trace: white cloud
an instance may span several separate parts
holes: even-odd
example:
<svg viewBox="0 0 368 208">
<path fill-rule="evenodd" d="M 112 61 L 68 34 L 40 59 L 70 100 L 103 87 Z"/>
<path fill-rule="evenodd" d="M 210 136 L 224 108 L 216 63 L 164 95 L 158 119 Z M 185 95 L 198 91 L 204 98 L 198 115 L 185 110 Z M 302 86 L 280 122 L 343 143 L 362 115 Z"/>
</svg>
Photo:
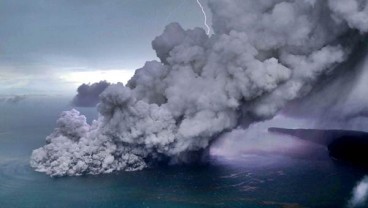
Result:
<svg viewBox="0 0 368 208">
<path fill-rule="evenodd" d="M 348 207 L 359 207 L 364 205 L 368 198 L 368 177 L 364 177 L 356 186 L 353 190 L 353 195 L 349 202 Z"/>
<path fill-rule="evenodd" d="M 84 83 L 93 83 L 98 82 L 102 80 L 105 80 L 111 83 L 116 83 L 121 82 L 126 84 L 134 74 L 134 70 L 122 69 L 110 69 L 108 70 L 93 70 L 77 71 L 64 73 L 60 75 L 60 79 L 67 82 L 70 82 L 78 86 Z"/>
</svg>

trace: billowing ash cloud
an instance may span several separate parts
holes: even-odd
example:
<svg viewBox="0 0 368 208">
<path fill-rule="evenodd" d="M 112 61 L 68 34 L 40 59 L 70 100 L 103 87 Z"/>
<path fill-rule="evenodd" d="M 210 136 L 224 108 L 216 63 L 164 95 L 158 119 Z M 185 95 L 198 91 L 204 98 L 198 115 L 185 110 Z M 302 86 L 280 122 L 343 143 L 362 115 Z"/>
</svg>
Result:
<svg viewBox="0 0 368 208">
<path fill-rule="evenodd" d="M 348 204 L 348 207 L 359 207 L 364 206 L 368 198 L 368 178 L 366 175 L 366 177 L 361 180 L 354 189 L 353 191 L 353 195 Z"/>
<path fill-rule="evenodd" d="M 25 95 L 14 95 L 12 96 L 0 97 L 0 103 L 1 103 L 4 102 L 2 103 L 12 104 L 16 104 L 26 99 L 28 97 Z"/>
<path fill-rule="evenodd" d="M 77 107 L 95 107 L 99 101 L 99 96 L 109 85 L 110 87 L 110 83 L 106 81 L 99 81 L 101 82 L 90 84 L 85 84 L 85 83 L 79 86 L 77 90 L 77 94 L 73 99 L 71 104 Z"/>
<path fill-rule="evenodd" d="M 74 110 L 63 113 L 57 123 L 57 129 L 46 139 L 47 145 L 33 151 L 31 158 L 31 166 L 52 176 L 109 173 L 113 171 L 124 170 L 130 171 L 143 169 L 156 161 L 167 161 L 171 163 L 189 162 L 196 159 L 192 156 L 206 149 L 219 135 L 240 125 L 246 126 L 253 122 L 271 118 L 290 101 L 306 95 L 321 78 L 333 74 L 335 68 L 348 59 L 355 46 L 367 31 L 368 19 L 363 17 L 368 8 L 366 0 L 350 0 L 349 9 L 345 9 L 347 1 L 283 0 L 211 0 L 208 5 L 213 14 L 213 27 L 215 34 L 208 37 L 203 29 L 198 28 L 185 30 L 176 22 L 167 26 L 162 34 L 153 40 L 152 45 L 161 62 L 154 61 L 148 62 L 138 70 L 126 86 L 122 84 L 111 85 L 100 96 L 101 101 L 98 107 L 100 118 L 89 125 L 85 122 L 86 118 Z"/>
<path fill-rule="evenodd" d="M 367 94 L 368 82 L 368 40 L 357 47 L 352 54 L 350 59 L 335 69 L 335 74 L 327 77 L 315 87 L 309 95 L 309 96 L 298 99 L 288 104 L 287 108 L 283 112 L 290 116 L 294 116 L 313 119 L 318 127 L 331 128 L 342 128 L 346 129 L 367 131 L 368 121 L 368 98 Z"/>
</svg>

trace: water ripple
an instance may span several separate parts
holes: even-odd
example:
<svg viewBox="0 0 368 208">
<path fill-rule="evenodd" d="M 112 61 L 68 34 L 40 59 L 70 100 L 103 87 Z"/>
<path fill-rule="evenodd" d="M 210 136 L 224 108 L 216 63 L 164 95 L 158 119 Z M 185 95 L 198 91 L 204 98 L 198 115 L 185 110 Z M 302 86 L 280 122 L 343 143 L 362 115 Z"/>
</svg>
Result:
<svg viewBox="0 0 368 208">
<path fill-rule="evenodd" d="M 11 159 L 0 159 L 0 193 L 4 194 L 5 193 L 13 192 L 26 185 L 38 183 L 42 182 L 42 176 L 34 172 L 29 165 L 29 159 L 24 159 L 15 158 Z"/>
</svg>

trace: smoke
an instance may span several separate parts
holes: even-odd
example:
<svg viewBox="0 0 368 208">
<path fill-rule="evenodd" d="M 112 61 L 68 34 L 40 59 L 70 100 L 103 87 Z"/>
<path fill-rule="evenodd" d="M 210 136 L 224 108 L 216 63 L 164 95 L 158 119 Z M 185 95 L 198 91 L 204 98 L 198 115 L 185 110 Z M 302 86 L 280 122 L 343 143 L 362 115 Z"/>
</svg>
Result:
<svg viewBox="0 0 368 208">
<path fill-rule="evenodd" d="M 349 58 L 349 59 L 335 69 L 335 73 L 330 76 L 325 76 L 322 81 L 317 84 L 309 95 L 293 101 L 282 112 L 288 115 L 314 119 L 318 128 L 340 128 L 352 130 L 359 130 L 366 131 L 368 124 L 368 99 L 366 90 L 368 86 L 368 40 L 366 37 L 361 43 L 356 45 Z M 368 32 L 367 23 L 368 10 L 366 1 L 339 1 L 330 1 L 329 5 L 336 15 L 344 18 L 350 27 L 359 27 L 362 34 Z"/>
<path fill-rule="evenodd" d="M 246 127 L 255 122 L 271 118 L 292 100 L 306 95 L 326 76 L 331 76 L 336 68 L 347 60 L 367 29 L 368 19 L 358 21 L 368 6 L 366 0 L 354 0 L 349 10 L 342 9 L 345 5 L 346 1 L 280 0 L 227 0 L 213 0 L 208 3 L 212 13 L 214 34 L 210 37 L 200 28 L 185 30 L 177 23 L 169 24 L 161 35 L 153 39 L 152 46 L 161 62 L 151 60 L 138 70 L 126 86 L 119 84 L 110 85 L 101 95 L 98 110 L 101 116 L 89 126 L 85 121 L 85 117 L 76 111 L 64 112 L 57 123 L 57 129 L 46 139 L 47 145 L 33 151 L 30 163 L 35 169 L 53 176 L 107 173 L 122 170 L 139 170 L 160 161 L 172 163 L 185 163 L 199 160 L 198 153 L 205 151 L 221 134 L 240 126 Z"/>
<path fill-rule="evenodd" d="M 74 106 L 79 107 L 95 107 L 99 101 L 99 96 L 110 84 L 109 82 L 105 81 L 99 81 L 101 82 L 90 84 L 83 84 L 78 87 L 77 91 L 77 95 L 73 98 L 72 103 Z"/>
<path fill-rule="evenodd" d="M 368 196 L 368 178 L 367 176 L 361 180 L 354 189 L 353 191 L 353 195 L 348 204 L 348 207 L 359 207 L 364 205 L 367 200 Z"/>
<path fill-rule="evenodd" d="M 229 132 L 222 134 L 211 147 L 210 152 L 212 156 L 220 156 L 226 158 L 240 158 L 238 156 L 252 154 L 266 156 L 264 155 L 272 156 L 276 155 L 302 159 L 314 160 L 329 159 L 328 155 L 324 146 L 319 145 L 289 136 L 277 134 L 268 131 L 270 127 L 298 128 L 312 125 L 309 120 L 296 119 L 284 116 L 279 114 L 270 120 L 254 123 L 250 125 L 247 129 L 237 128 Z"/>
<path fill-rule="evenodd" d="M 283 113 L 292 116 L 313 119 L 319 128 L 334 128 L 366 131 L 368 123 L 368 99 L 366 90 L 368 86 L 368 41 L 364 42 L 354 50 L 352 57 L 343 64 L 336 68 L 336 73 L 327 77 L 315 87 L 309 95 L 300 99 L 295 100 L 289 104 L 283 111 Z"/>
</svg>

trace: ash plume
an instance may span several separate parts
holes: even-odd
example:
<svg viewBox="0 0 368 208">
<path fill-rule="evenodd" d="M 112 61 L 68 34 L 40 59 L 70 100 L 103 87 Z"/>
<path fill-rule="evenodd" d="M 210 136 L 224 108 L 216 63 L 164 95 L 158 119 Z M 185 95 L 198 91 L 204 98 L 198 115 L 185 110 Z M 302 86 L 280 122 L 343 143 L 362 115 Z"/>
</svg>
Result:
<svg viewBox="0 0 368 208">
<path fill-rule="evenodd" d="M 107 87 L 111 85 L 109 82 L 105 81 L 101 81 L 99 82 L 90 84 L 86 84 L 84 83 L 77 88 L 77 95 L 73 98 L 72 103 L 73 106 L 80 107 L 95 107 L 99 101 L 99 96 Z"/>
<path fill-rule="evenodd" d="M 366 39 L 360 43 L 356 48 L 349 59 L 343 64 L 336 68 L 335 72 L 333 75 L 325 77 L 323 81 L 317 84 L 308 96 L 292 101 L 282 112 L 288 116 L 312 119 L 318 128 L 334 128 L 352 130 L 367 131 L 368 117 L 368 99 L 366 90 L 368 86 L 368 43 Z"/>
<path fill-rule="evenodd" d="M 340 0 L 317 1 L 313 0 L 227 0 L 211 0 L 208 5 L 212 13 L 214 35 L 209 37 L 203 29 L 198 28 L 186 30 L 176 23 L 169 24 L 161 35 L 153 40 L 152 45 L 160 61 L 150 61 L 138 70 L 126 86 L 119 84 L 110 85 L 100 96 L 98 107 L 100 117 L 90 125 L 86 123 L 86 118 L 75 110 L 62 113 L 55 130 L 46 140 L 46 145 L 33 151 L 30 163 L 36 170 L 54 176 L 108 173 L 121 170 L 130 171 L 143 169 L 158 161 L 166 161 L 172 164 L 190 162 L 199 158 L 193 156 L 206 150 L 218 136 L 239 126 L 245 127 L 254 122 L 271 118 L 292 100 L 305 96 L 325 77 L 334 74 L 335 69 L 348 60 L 368 29 L 368 21 L 366 17 L 368 0 L 351 0 L 346 10 L 346 1 Z"/>
</svg>

